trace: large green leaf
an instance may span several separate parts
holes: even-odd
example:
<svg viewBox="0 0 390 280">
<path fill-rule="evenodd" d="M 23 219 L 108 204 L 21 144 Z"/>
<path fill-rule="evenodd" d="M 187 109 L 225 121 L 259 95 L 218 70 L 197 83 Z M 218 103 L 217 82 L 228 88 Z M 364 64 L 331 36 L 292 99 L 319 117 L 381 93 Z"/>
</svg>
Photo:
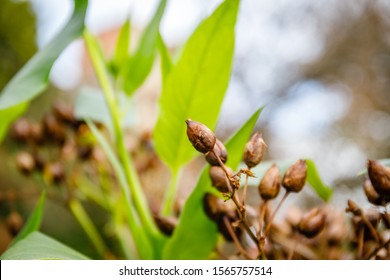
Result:
<svg viewBox="0 0 390 280">
<path fill-rule="evenodd" d="M 44 190 L 41 195 L 36 205 L 27 222 L 22 229 L 15 239 L 12 242 L 10 246 L 25 238 L 26 236 L 35 231 L 38 231 L 41 225 L 46 196 L 46 192 Z"/>
<path fill-rule="evenodd" d="M 32 57 L 4 88 L 0 97 L 0 110 L 5 109 L 30 100 L 42 92 L 48 85 L 49 74 L 52 66 L 57 58 L 69 44 L 80 36 L 83 30 L 86 11 L 88 4 L 88 0 L 75 0 L 75 6 L 73 15 L 69 21 L 59 34 L 47 45 Z"/>
<path fill-rule="evenodd" d="M 209 176 L 209 169 L 207 166 L 203 171 L 194 190 L 189 197 L 186 202 L 183 209 L 178 226 L 176 227 L 173 235 L 166 245 L 163 254 L 163 259 L 205 259 L 209 257 L 216 244 L 218 234 L 216 224 L 207 217 L 203 210 L 203 198 L 205 193 L 211 191 L 211 182 Z M 254 113 L 251 117 L 234 135 L 231 139 L 227 141 L 226 146 L 229 154 L 229 158 L 227 164 L 234 169 L 239 165 L 245 145 L 249 138 L 255 124 L 261 111 L 261 109 Z"/>
<path fill-rule="evenodd" d="M 165 8 L 167 1 L 165 0 L 161 0 L 159 5 L 154 16 L 149 24 L 146 29 L 141 39 L 141 41 L 134 55 L 129 57 L 127 63 L 124 68 L 124 89 L 127 94 L 130 95 L 141 85 L 149 73 L 152 68 L 157 50 L 158 43 L 159 29 L 161 19 L 164 13 Z"/>
<path fill-rule="evenodd" d="M 84 260 L 88 259 L 87 257 L 78 252 L 55 240 L 39 232 L 33 232 L 23 239 L 16 243 L 7 250 L 0 258 L 2 260 L 26 260 L 49 259 L 72 260 Z"/>
<path fill-rule="evenodd" d="M 225 0 L 212 15 L 202 22 L 189 39 L 179 60 L 164 83 L 160 103 L 160 114 L 154 132 L 154 138 L 156 150 L 161 159 L 175 171 L 184 163 L 191 159 L 195 151 L 187 139 L 185 121 L 188 118 L 201 122 L 211 128 L 215 127 L 218 115 L 230 77 L 234 45 L 234 30 L 239 0 Z"/>
</svg>

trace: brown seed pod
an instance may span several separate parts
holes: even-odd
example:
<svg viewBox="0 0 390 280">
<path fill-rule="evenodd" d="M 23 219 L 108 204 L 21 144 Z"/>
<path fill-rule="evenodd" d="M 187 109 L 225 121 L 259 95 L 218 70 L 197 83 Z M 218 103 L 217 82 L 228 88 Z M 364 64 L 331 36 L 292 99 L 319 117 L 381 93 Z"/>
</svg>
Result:
<svg viewBox="0 0 390 280">
<path fill-rule="evenodd" d="M 188 119 L 186 120 L 187 128 L 187 135 L 191 143 L 196 150 L 200 152 L 205 154 L 206 153 L 212 151 L 216 142 L 216 137 L 212 131 L 206 126 L 205 125 L 195 121 L 190 120 L 192 119 Z"/>
<path fill-rule="evenodd" d="M 53 112 L 55 117 L 61 122 L 67 123 L 70 124 L 74 124 L 76 120 L 75 119 L 74 115 L 74 111 L 73 107 L 69 104 L 68 104 L 61 102 L 56 102 L 53 106 Z"/>
<path fill-rule="evenodd" d="M 16 159 L 16 163 L 17 167 L 21 173 L 22 172 L 25 175 L 29 175 L 34 171 L 36 167 L 34 158 L 33 157 L 30 153 L 26 152 L 21 152 L 17 154 Z"/>
<path fill-rule="evenodd" d="M 29 121 L 25 118 L 20 118 L 20 119 L 16 121 L 13 125 L 11 129 L 11 136 L 16 140 L 22 142 L 24 142 L 28 140 L 30 135 L 30 125 Z"/>
<path fill-rule="evenodd" d="M 305 160 L 300 159 L 288 168 L 288 169 L 284 175 L 282 183 L 282 186 L 289 192 L 300 192 L 304 186 L 306 181 L 307 173 L 307 165 Z"/>
<path fill-rule="evenodd" d="M 211 220 L 218 222 L 222 216 L 226 214 L 227 210 L 226 203 L 225 205 L 224 201 L 213 194 L 209 193 L 206 193 L 203 198 L 203 207 L 206 214 Z"/>
<path fill-rule="evenodd" d="M 367 198 L 369 202 L 375 205 L 383 205 L 384 203 L 383 199 L 382 198 L 376 191 L 372 185 L 370 180 L 368 179 L 366 179 L 363 186 L 364 191 Z"/>
<path fill-rule="evenodd" d="M 383 165 L 377 161 L 373 160 L 369 160 L 368 163 L 368 174 L 372 184 L 377 193 L 381 195 L 388 196 L 390 197 L 390 168 Z"/>
<path fill-rule="evenodd" d="M 323 229 L 325 225 L 326 217 L 324 213 L 320 210 L 317 208 L 315 208 L 303 215 L 299 224 L 298 225 L 298 230 L 300 233 L 308 238 L 312 238 L 319 234 Z"/>
<path fill-rule="evenodd" d="M 281 186 L 281 177 L 280 172 L 278 166 L 274 163 L 266 172 L 263 177 L 258 187 L 258 190 L 261 197 L 265 200 L 269 200 L 275 198 L 278 194 L 280 190 Z"/>
<path fill-rule="evenodd" d="M 247 143 L 245 147 L 244 154 L 244 161 L 248 168 L 252 168 L 260 163 L 262 159 L 267 146 L 264 141 L 260 132 L 256 132 Z"/>
<path fill-rule="evenodd" d="M 8 216 L 6 222 L 9 230 L 13 236 L 15 236 L 19 233 L 23 226 L 24 222 L 23 223 L 23 219 L 21 216 L 18 212 L 12 211 Z"/>
<path fill-rule="evenodd" d="M 59 162 L 54 162 L 56 163 L 50 163 L 46 165 L 45 166 L 43 171 L 44 177 L 49 183 L 53 183 L 58 184 L 62 182 L 65 178 L 65 173 L 63 165 Z"/>
<path fill-rule="evenodd" d="M 210 165 L 214 166 L 218 166 L 220 165 L 216 156 L 214 155 L 216 154 L 218 155 L 222 162 L 222 163 L 226 163 L 228 156 L 227 150 L 226 149 L 223 143 L 218 139 L 216 139 L 216 142 L 213 149 L 214 153 L 212 152 L 207 153 L 205 156 L 206 159 Z"/>
<path fill-rule="evenodd" d="M 161 231 L 163 233 L 168 236 L 171 236 L 174 230 L 178 223 L 178 222 L 177 218 L 171 217 L 167 217 L 155 216 L 154 219 L 158 227 Z"/>
<path fill-rule="evenodd" d="M 44 140 L 44 129 L 41 123 L 33 123 L 30 125 L 29 138 L 30 140 L 37 144 L 42 144 Z"/>
<path fill-rule="evenodd" d="M 222 167 L 218 166 L 211 166 L 210 169 L 209 173 L 212 183 L 213 186 L 217 188 L 220 192 L 226 193 L 230 192 L 229 191 L 228 181 L 230 183 L 232 188 L 233 188 L 232 184 L 230 182 L 226 177 L 226 175 Z M 226 167 L 227 170 L 229 175 L 231 176 L 234 174 L 232 169 L 228 167 Z"/>
<path fill-rule="evenodd" d="M 49 114 L 46 114 L 42 121 L 45 133 L 46 133 L 46 137 L 47 137 L 61 144 L 65 143 L 65 137 L 66 137 L 64 128 L 63 127 L 53 115 Z"/>
</svg>

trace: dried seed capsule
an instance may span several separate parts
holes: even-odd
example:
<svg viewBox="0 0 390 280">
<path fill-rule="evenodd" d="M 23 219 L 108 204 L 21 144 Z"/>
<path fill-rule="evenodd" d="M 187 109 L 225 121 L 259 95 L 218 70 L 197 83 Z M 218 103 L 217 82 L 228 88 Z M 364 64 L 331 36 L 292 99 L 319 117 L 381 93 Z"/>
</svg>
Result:
<svg viewBox="0 0 390 280">
<path fill-rule="evenodd" d="M 8 216 L 6 221 L 8 228 L 13 236 L 15 236 L 19 233 L 23 226 L 23 220 L 21 216 L 18 212 L 12 211 Z"/>
<path fill-rule="evenodd" d="M 30 125 L 29 121 L 25 118 L 21 118 L 15 122 L 12 127 L 11 132 L 11 136 L 16 140 L 22 142 L 24 142 L 28 140 L 30 135 Z"/>
<path fill-rule="evenodd" d="M 217 188 L 220 192 L 228 193 L 229 192 L 228 181 L 231 185 L 230 181 L 226 178 L 226 175 L 222 167 L 218 166 L 211 166 L 210 170 L 209 172 L 212 183 L 213 186 Z M 228 167 L 226 167 L 226 168 L 228 172 L 229 176 L 232 176 L 234 174 L 232 170 Z"/>
<path fill-rule="evenodd" d="M 283 178 L 282 185 L 288 192 L 300 192 L 302 189 L 304 187 L 307 175 L 307 165 L 305 160 L 300 159 L 288 168 Z"/>
<path fill-rule="evenodd" d="M 263 177 L 258 187 L 258 191 L 259 191 L 261 197 L 265 200 L 267 200 L 275 198 L 278 194 L 280 190 L 281 186 L 281 177 L 279 169 L 277 165 L 273 164 L 266 172 Z"/>
<path fill-rule="evenodd" d="M 372 184 L 374 188 L 378 194 L 386 196 L 390 196 L 390 168 L 385 166 L 381 164 L 378 161 L 370 160 L 368 162 L 368 174 Z"/>
<path fill-rule="evenodd" d="M 216 142 L 213 149 L 214 153 L 211 152 L 207 153 L 205 157 L 209 164 L 213 166 L 218 166 L 220 165 L 215 154 L 217 154 L 223 163 L 226 163 L 228 155 L 227 151 L 224 145 L 220 140 L 216 139 Z"/>
<path fill-rule="evenodd" d="M 32 123 L 30 127 L 29 136 L 29 137 L 34 143 L 38 144 L 42 144 L 42 143 L 44 139 L 44 131 L 43 127 L 41 123 Z"/>
<path fill-rule="evenodd" d="M 362 213 L 362 211 L 358 205 L 353 201 L 349 199 L 347 203 L 348 203 L 348 207 L 344 210 L 347 212 L 350 212 L 354 214 L 356 216 L 360 216 Z"/>
<path fill-rule="evenodd" d="M 312 238 L 319 234 L 323 229 L 325 225 L 326 218 L 324 213 L 317 208 L 315 208 L 310 211 L 302 216 L 300 223 L 298 225 L 298 231 L 302 234 L 308 238 Z"/>
<path fill-rule="evenodd" d="M 264 141 L 260 132 L 256 132 L 247 143 L 245 147 L 244 154 L 244 161 L 248 167 L 249 168 L 251 168 L 257 165 L 261 162 L 262 158 L 267 146 Z"/>
<path fill-rule="evenodd" d="M 62 126 L 53 115 L 48 114 L 42 119 L 44 130 L 45 132 L 48 137 L 61 144 L 65 143 L 65 131 L 63 127 Z"/>
<path fill-rule="evenodd" d="M 187 121 L 186 119 L 187 129 L 187 135 L 191 143 L 196 150 L 202 153 L 206 153 L 213 150 L 214 146 L 216 142 L 216 137 L 212 131 L 206 126 L 205 125 L 195 121 L 188 119 Z"/>
<path fill-rule="evenodd" d="M 154 218 L 157 225 L 161 232 L 168 236 L 171 236 L 174 230 L 177 225 L 178 221 L 176 218 L 172 217 L 167 217 L 155 216 Z"/>
<path fill-rule="evenodd" d="M 383 205 L 383 200 L 379 194 L 376 191 L 372 185 L 370 180 L 368 179 L 366 179 L 363 186 L 364 191 L 367 198 L 369 202 L 375 205 Z"/>
<path fill-rule="evenodd" d="M 203 207 L 206 214 L 210 219 L 217 222 L 227 212 L 227 209 L 226 205 L 223 200 L 219 198 L 213 194 L 210 193 L 206 193 L 203 198 Z"/>
<path fill-rule="evenodd" d="M 33 157 L 30 153 L 26 152 L 19 152 L 16 158 L 16 163 L 17 167 L 24 175 L 28 175 L 32 173 L 35 169 L 36 165 Z"/>
<path fill-rule="evenodd" d="M 74 116 L 73 107 L 70 105 L 62 102 L 58 102 L 53 105 L 53 112 L 55 116 L 59 121 L 67 123 L 72 124 L 76 121 Z"/>
<path fill-rule="evenodd" d="M 59 162 L 54 162 L 56 163 L 50 163 L 45 166 L 44 169 L 43 173 L 45 178 L 49 183 L 53 183 L 57 184 L 61 183 L 64 179 L 65 177 L 65 173 L 63 165 Z"/>
</svg>

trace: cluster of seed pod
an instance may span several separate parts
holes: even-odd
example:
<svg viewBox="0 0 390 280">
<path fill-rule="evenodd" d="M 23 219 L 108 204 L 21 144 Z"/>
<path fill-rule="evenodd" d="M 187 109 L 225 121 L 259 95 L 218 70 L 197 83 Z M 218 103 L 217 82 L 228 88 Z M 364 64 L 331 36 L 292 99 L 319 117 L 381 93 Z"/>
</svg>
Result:
<svg viewBox="0 0 390 280">
<path fill-rule="evenodd" d="M 82 160 L 89 159 L 93 153 L 93 143 L 89 134 L 89 130 L 85 123 L 76 119 L 73 111 L 73 107 L 64 103 L 57 103 L 53 105 L 52 111 L 44 116 L 40 122 L 33 122 L 25 118 L 21 118 L 15 122 L 11 129 L 10 134 L 12 138 L 23 146 L 23 150 L 16 155 L 16 165 L 20 172 L 27 176 L 35 172 L 40 172 L 48 183 L 58 184 L 64 181 L 65 177 L 65 161 L 78 159 Z"/>
<path fill-rule="evenodd" d="M 363 185 L 363 189 L 367 199 L 374 207 L 364 210 L 354 201 L 348 199 L 348 206 L 345 211 L 352 214 L 352 222 L 355 238 L 355 243 L 357 246 L 357 258 L 362 259 L 390 259 L 390 214 L 387 210 L 387 206 L 390 202 L 390 168 L 383 165 L 379 161 L 369 160 L 367 166 L 367 172 L 368 176 Z"/>
<path fill-rule="evenodd" d="M 225 200 L 210 193 L 206 194 L 203 201 L 205 211 L 209 218 L 217 223 L 219 230 L 227 240 L 234 242 L 240 254 L 247 258 L 265 258 L 265 244 L 272 227 L 274 217 L 280 206 L 290 193 L 299 193 L 305 185 L 307 174 L 306 160 L 299 160 L 288 168 L 283 177 L 277 165 L 273 164 L 265 173 L 258 186 L 259 195 L 262 199 L 259 210 L 258 215 L 248 213 L 249 209 L 254 210 L 246 204 L 246 197 L 248 177 L 255 177 L 251 170 L 262 161 L 264 153 L 267 147 L 260 132 L 254 133 L 246 145 L 243 155 L 243 160 L 246 166 L 235 173 L 232 169 L 225 165 L 228 159 L 228 155 L 224 145 L 206 125 L 187 119 L 187 135 L 191 143 L 196 150 L 204 154 L 207 161 L 211 166 L 209 172 L 212 186 L 222 193 Z M 316 208 L 303 215 L 297 226 L 298 232 L 307 238 L 312 238 L 319 234 L 325 226 L 326 217 L 325 212 L 318 208 Z M 273 212 L 269 208 L 269 202 L 277 197 L 282 187 L 285 189 L 285 194 Z M 244 232 L 252 240 L 251 244 L 247 244 L 246 249 L 240 240 Z M 232 200 L 235 206 L 233 210 L 225 205 L 227 200 Z M 239 184 L 242 175 L 246 175 L 246 182 L 243 187 Z M 242 187 L 243 191 L 240 198 L 237 192 Z"/>
</svg>

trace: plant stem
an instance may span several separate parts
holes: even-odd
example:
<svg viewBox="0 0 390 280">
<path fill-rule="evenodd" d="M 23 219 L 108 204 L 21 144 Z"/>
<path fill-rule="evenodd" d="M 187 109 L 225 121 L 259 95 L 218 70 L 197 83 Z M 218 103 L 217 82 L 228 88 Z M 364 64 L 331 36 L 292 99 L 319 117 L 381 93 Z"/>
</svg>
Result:
<svg viewBox="0 0 390 280">
<path fill-rule="evenodd" d="M 390 244 L 390 237 L 389 240 L 388 240 L 384 243 L 383 243 L 379 246 L 367 257 L 365 259 L 369 260 L 375 256 L 376 256 L 377 253 L 383 248 L 384 248 Z"/>
<path fill-rule="evenodd" d="M 169 186 L 167 192 L 166 190 L 163 206 L 161 211 L 163 216 L 168 216 L 173 213 L 172 212 L 177 190 L 177 184 L 178 176 L 181 172 L 179 171 L 175 171 L 177 172 L 173 172 L 171 177 Z"/>
<path fill-rule="evenodd" d="M 94 245 L 98 252 L 101 256 L 104 256 L 107 251 L 107 248 L 104 242 L 97 229 L 79 201 L 75 199 L 71 199 L 69 202 L 69 207 L 72 213 Z"/>
<path fill-rule="evenodd" d="M 229 233 L 233 240 L 236 247 L 243 256 L 250 260 L 253 260 L 253 258 L 248 255 L 248 254 L 242 246 L 231 225 L 230 222 L 226 216 L 224 216 L 223 219 L 223 221 Z"/>
<path fill-rule="evenodd" d="M 280 201 L 276 208 L 272 214 L 269 221 L 268 222 L 264 231 L 264 237 L 267 237 L 269 231 L 272 225 L 272 223 L 275 217 L 281 206 L 284 202 L 288 196 L 290 192 L 288 192 L 286 191 L 285 195 L 283 197 Z"/>
<path fill-rule="evenodd" d="M 95 70 L 97 77 L 102 88 L 107 106 L 108 106 L 115 135 L 115 142 L 118 155 L 124 169 L 127 182 L 131 192 L 135 207 L 143 224 L 150 235 L 155 237 L 159 235 L 160 233 L 153 220 L 148 204 L 141 187 L 134 165 L 126 149 L 124 141 L 124 137 L 121 126 L 121 122 L 118 108 L 113 90 L 111 86 L 107 71 L 106 66 L 92 35 L 86 30 L 83 34 L 85 42 Z"/>
</svg>

